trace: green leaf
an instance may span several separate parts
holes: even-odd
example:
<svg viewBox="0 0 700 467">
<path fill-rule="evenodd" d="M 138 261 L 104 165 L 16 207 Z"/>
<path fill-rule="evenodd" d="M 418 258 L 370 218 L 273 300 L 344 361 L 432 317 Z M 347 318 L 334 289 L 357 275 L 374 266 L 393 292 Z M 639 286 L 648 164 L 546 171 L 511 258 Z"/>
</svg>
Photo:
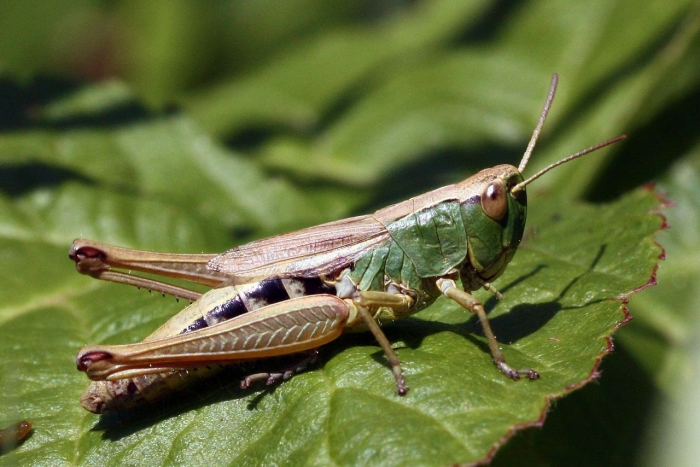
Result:
<svg viewBox="0 0 700 467">
<path fill-rule="evenodd" d="M 243 371 L 229 371 L 156 406 L 132 413 L 101 418 L 88 414 L 77 403 L 87 379 L 73 368 L 76 349 L 86 344 L 137 342 L 183 305 L 134 290 L 75 275 L 65 253 L 72 237 L 86 235 L 114 242 L 177 251 L 216 251 L 228 236 L 225 223 L 208 223 L 207 212 L 191 218 L 188 210 L 202 201 L 179 194 L 175 202 L 165 197 L 115 192 L 112 184 L 96 185 L 68 181 L 57 188 L 40 188 L 0 200 L 3 262 L 0 346 L 4 419 L 25 418 L 35 421 L 35 434 L 7 458 L 20 462 L 118 465 L 126 463 L 169 464 L 329 464 L 441 465 L 482 459 L 517 427 L 539 423 L 551 400 L 594 378 L 600 357 L 610 350 L 607 338 L 626 316 L 620 299 L 649 281 L 660 250 L 651 240 L 663 220 L 651 211 L 659 204 L 653 193 L 640 189 L 614 204 L 597 207 L 565 204 L 540 198 L 531 206 L 530 236 L 498 285 L 507 297 L 492 310 L 492 322 L 512 366 L 537 368 L 543 378 L 536 382 L 507 380 L 495 369 L 475 321 L 445 299 L 417 316 L 386 329 L 403 363 L 411 390 L 403 399 L 395 395 L 394 382 L 375 343 L 367 336 L 348 336 L 322 350 L 321 364 L 274 388 L 243 391 L 237 387 Z M 34 131 L 3 138 L 5 159 L 16 164 L 17 148 L 26 147 L 39 136 Z M 191 132 L 185 118 L 180 116 L 160 130 L 183 142 Z M 139 178 L 132 185 L 146 193 L 178 191 Z M 207 164 L 221 149 L 204 145 L 200 164 Z M 188 161 L 187 150 L 171 154 L 173 167 Z M 113 142 L 124 130 L 119 128 L 96 135 Z M 42 134 L 49 139 L 75 137 L 56 130 Z M 141 171 L 158 170 L 162 163 L 143 161 Z M 479 295 L 492 308 L 494 304 L 487 294 Z M 150 122 L 144 122 L 142 131 L 149 132 Z M 209 174 L 204 167 L 189 170 Z M 190 190 L 186 182 L 179 185 L 184 192 Z"/>
<path fill-rule="evenodd" d="M 0 121 L 0 292 L 4 300 L 0 310 L 0 428 L 25 417 L 35 421 L 35 433 L 0 463 L 77 465 L 269 463 L 446 463 L 483 459 L 515 428 L 539 422 L 549 398 L 588 381 L 611 331 L 624 316 L 618 296 L 647 283 L 659 250 L 648 240 L 661 221 L 646 212 L 657 204 L 652 193 L 631 189 L 652 178 L 661 178 L 675 159 L 687 159 L 698 143 L 695 114 L 698 103 L 700 28 L 697 2 L 547 1 L 514 4 L 479 2 L 342 2 L 346 17 L 321 2 L 296 1 L 281 10 L 274 1 L 245 6 L 216 1 L 196 10 L 184 2 L 143 8 L 140 2 L 120 2 L 119 7 L 55 0 L 38 13 L 35 5 L 21 3 L 0 5 L 3 46 Z M 536 120 L 552 72 L 561 73 L 558 96 L 526 176 L 550 162 L 610 136 L 627 132 L 627 142 L 557 169 L 530 186 L 529 238 L 497 286 L 507 295 L 491 312 L 508 359 L 515 365 L 533 365 L 546 376 L 538 382 L 506 382 L 491 364 L 477 325 L 460 310 L 440 301 L 417 317 L 386 328 L 405 365 L 411 392 L 403 400 L 393 396 L 393 383 L 374 340 L 364 335 L 347 336 L 324 348 L 320 365 L 272 389 L 241 392 L 235 387 L 245 370 L 226 372 L 156 406 L 133 413 L 100 419 L 84 412 L 77 403 L 86 380 L 74 367 L 75 351 L 84 344 L 138 342 L 184 304 L 79 276 L 65 256 L 71 239 L 81 236 L 138 248 L 183 252 L 218 251 L 251 239 L 365 212 L 467 176 L 477 169 L 518 160 Z M 633 448 L 638 450 L 654 384 L 673 394 L 690 362 L 685 349 L 696 323 L 693 284 L 698 283 L 691 252 L 700 251 L 689 225 L 684 241 L 672 242 L 659 289 L 632 302 L 640 317 L 624 329 L 604 378 L 558 403 L 543 430 L 529 430 L 512 445 L 511 464 L 523 462 L 536 444 L 539 463 L 629 464 Z M 130 83 L 105 82 L 77 88 L 50 80 L 16 81 L 39 70 L 55 76 L 120 76 Z M 613 199 L 625 192 L 622 203 L 593 208 L 574 201 L 585 194 L 599 200 Z M 161 109 L 164 102 L 181 102 L 184 110 L 153 114 L 143 109 L 142 101 Z M 672 199 L 686 188 L 666 176 Z M 695 209 L 690 201 L 670 232 Z"/>
</svg>

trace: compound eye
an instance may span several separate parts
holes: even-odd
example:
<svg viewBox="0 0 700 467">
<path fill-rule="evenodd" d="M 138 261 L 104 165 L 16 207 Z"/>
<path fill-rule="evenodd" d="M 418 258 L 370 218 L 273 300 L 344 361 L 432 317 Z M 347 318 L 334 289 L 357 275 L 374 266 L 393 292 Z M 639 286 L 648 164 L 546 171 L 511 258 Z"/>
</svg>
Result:
<svg viewBox="0 0 700 467">
<path fill-rule="evenodd" d="M 502 180 L 498 179 L 490 183 L 483 192 L 481 198 L 481 204 L 484 211 L 490 218 L 497 221 L 502 219 L 505 215 L 507 211 L 507 199 L 505 187 Z"/>
</svg>

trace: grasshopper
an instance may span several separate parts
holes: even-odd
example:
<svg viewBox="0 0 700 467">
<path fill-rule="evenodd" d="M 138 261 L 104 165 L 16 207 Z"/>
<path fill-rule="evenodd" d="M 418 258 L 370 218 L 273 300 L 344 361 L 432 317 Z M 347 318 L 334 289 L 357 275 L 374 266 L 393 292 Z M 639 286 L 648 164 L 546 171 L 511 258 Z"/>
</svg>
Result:
<svg viewBox="0 0 700 467">
<path fill-rule="evenodd" d="M 250 375 L 240 384 L 244 388 L 261 379 L 269 383 L 288 378 L 313 360 L 315 349 L 350 331 L 369 330 L 382 348 L 393 373 L 398 395 L 405 395 L 408 391 L 399 359 L 378 324 L 401 319 L 431 305 L 440 296 L 447 297 L 478 316 L 495 365 L 509 379 L 539 379 L 539 373 L 533 369 L 515 369 L 508 365 L 492 331 L 483 304 L 470 293 L 483 287 L 500 298 L 500 293 L 490 284 L 502 274 L 520 246 L 526 219 L 526 186 L 555 167 L 625 138 L 621 135 L 560 160 L 525 180 L 522 176 L 554 98 L 558 77 L 554 74 L 542 113 L 518 168 L 503 164 L 480 172 L 457 184 L 446 186 L 366 215 L 345 219 L 248 243 L 221 254 L 171 254 L 134 250 L 83 239 L 75 240 L 69 253 L 78 271 L 96 278 L 146 288 L 193 302 L 142 342 L 128 345 L 85 346 L 76 357 L 77 368 L 93 380 L 80 401 L 86 409 L 96 413 L 118 411 L 158 398 L 228 364 L 299 353 L 300 363 L 283 371 Z M 151 273 L 213 287 L 203 294 L 152 279 L 131 275 L 131 271 Z"/>
</svg>

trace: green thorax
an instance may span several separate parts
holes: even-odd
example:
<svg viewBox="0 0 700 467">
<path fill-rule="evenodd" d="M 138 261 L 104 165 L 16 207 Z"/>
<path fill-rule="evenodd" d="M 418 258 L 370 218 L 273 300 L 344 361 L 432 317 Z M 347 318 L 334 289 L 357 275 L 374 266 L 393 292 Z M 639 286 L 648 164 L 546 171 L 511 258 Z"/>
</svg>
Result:
<svg viewBox="0 0 700 467">
<path fill-rule="evenodd" d="M 413 290 L 417 295 L 416 311 L 427 306 L 439 296 L 438 289 L 427 279 L 443 275 L 459 266 L 467 256 L 466 232 L 460 211 L 459 202 L 453 200 L 444 202 L 411 214 L 386 226 L 391 236 L 384 244 L 373 249 L 356 261 L 351 277 L 360 290 L 385 290 L 387 280 Z"/>
<path fill-rule="evenodd" d="M 466 290 L 473 290 L 498 277 L 514 255 L 522 237 L 526 215 L 526 196 L 524 190 L 515 197 L 508 191 L 505 195 L 508 205 L 506 214 L 499 220 L 491 219 L 482 207 L 482 193 L 479 189 L 463 199 L 446 199 L 436 204 L 418 210 L 385 225 L 390 234 L 389 239 L 357 260 L 350 277 L 360 290 L 386 290 L 387 282 L 392 282 L 414 291 L 418 295 L 415 311 L 430 304 L 439 294 L 434 284 L 434 279 L 459 270 Z M 503 180 L 505 186 L 509 188 L 523 179 L 514 168 Z"/>
</svg>

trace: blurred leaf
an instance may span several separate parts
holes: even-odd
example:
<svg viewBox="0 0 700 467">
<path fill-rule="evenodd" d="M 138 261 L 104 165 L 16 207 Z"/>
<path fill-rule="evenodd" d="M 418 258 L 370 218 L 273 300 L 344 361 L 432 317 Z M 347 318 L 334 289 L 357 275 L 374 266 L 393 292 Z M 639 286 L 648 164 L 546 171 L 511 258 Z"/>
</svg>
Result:
<svg viewBox="0 0 700 467">
<path fill-rule="evenodd" d="M 164 199 L 190 213 L 194 213 L 209 222 L 232 228 L 248 228 L 261 227 L 272 230 L 285 226 L 319 221 L 323 217 L 315 208 L 323 196 L 310 197 L 281 180 L 267 176 L 251 163 L 217 145 L 183 114 L 166 114 L 147 118 L 145 111 L 138 109 L 118 85 L 110 85 L 104 94 L 91 89 L 80 91 L 47 107 L 44 112 L 49 121 L 5 136 L 0 140 L 0 150 L 4 165 L 18 167 L 41 163 L 68 170 L 73 176 L 99 183 L 115 191 L 138 193 L 142 196 Z M 110 105 L 102 114 L 85 114 L 86 110 L 105 103 Z M 126 110 L 112 124 L 104 121 L 119 107 Z M 308 207 L 303 212 L 293 208 L 300 205 Z"/>
<path fill-rule="evenodd" d="M 435 150 L 453 145 L 476 146 L 500 140 L 509 142 L 522 141 L 532 130 L 537 110 L 542 105 L 551 73 L 531 73 L 519 66 L 508 69 L 514 64 L 500 60 L 494 53 L 488 57 L 475 53 L 451 53 L 443 59 L 431 59 L 421 64 L 417 69 L 398 74 L 374 92 L 368 92 L 362 101 L 346 112 L 340 120 L 327 130 L 323 137 L 305 143 L 298 138 L 282 137 L 271 141 L 262 151 L 267 164 L 292 171 L 305 172 L 309 176 L 323 176 L 337 178 L 347 183 L 372 185 L 395 167 L 412 163 L 415 159 Z M 519 84 L 514 86 L 512 76 L 518 74 Z M 498 93 L 489 92 L 494 88 L 502 90 Z M 308 159 L 312 164 L 300 162 Z"/>
<path fill-rule="evenodd" d="M 659 269 L 658 280 L 667 286 L 643 293 L 634 303 L 634 311 L 639 323 L 619 335 L 623 344 L 631 349 L 637 361 L 646 367 L 647 372 L 663 392 L 663 397 L 657 402 L 650 427 L 658 427 L 660 436 L 649 429 L 640 458 L 645 466 L 662 465 L 693 465 L 698 453 L 697 438 L 700 433 L 698 422 L 698 386 L 700 375 L 700 354 L 697 339 L 700 329 L 700 314 L 697 307 L 699 289 L 695 280 L 700 274 L 698 253 L 700 249 L 700 192 L 697 187 L 700 180 L 700 153 L 696 147 L 681 161 L 673 165 L 660 182 L 661 187 L 673 201 L 673 206 L 666 211 L 670 228 L 659 236 L 664 245 L 669 264 Z"/>
<path fill-rule="evenodd" d="M 223 109 L 215 117 L 217 133 L 241 131 L 240 123 L 230 121 L 234 114 L 257 116 L 246 124 L 254 128 L 260 125 L 258 113 L 272 111 L 277 116 L 264 118 L 266 126 L 277 123 L 280 115 L 291 115 L 286 125 L 292 129 L 269 137 L 259 149 L 267 165 L 309 177 L 328 178 L 354 184 L 374 184 L 394 168 L 409 163 L 431 151 L 453 147 L 477 147 L 494 141 L 506 146 L 525 139 L 534 126 L 547 89 L 548 78 L 556 71 L 560 72 L 562 84 L 545 132 L 557 135 L 551 147 L 539 152 L 534 165 L 539 167 L 605 139 L 630 130 L 654 104 L 666 101 L 658 98 L 660 82 L 672 74 L 679 84 L 662 89 L 673 93 L 698 83 L 697 73 L 688 71 L 700 52 L 699 15 L 689 15 L 682 27 L 671 32 L 665 46 L 648 52 L 649 42 L 671 26 L 692 4 L 680 2 L 656 12 L 636 7 L 637 3 L 621 1 L 616 3 L 594 2 L 600 8 L 581 7 L 580 14 L 590 16 L 597 26 L 592 28 L 573 13 L 568 2 L 540 2 L 531 10 L 517 10 L 491 47 L 471 46 L 449 54 L 437 52 L 430 41 L 408 55 L 406 49 L 397 50 L 412 60 L 389 60 L 389 51 L 382 55 L 382 48 L 368 47 L 365 41 L 375 40 L 366 34 L 349 36 L 340 43 L 336 36 L 317 38 L 310 51 L 298 49 L 244 82 L 233 82 L 229 86 L 248 101 L 217 93 L 208 101 L 197 101 L 190 106 L 197 118 L 215 108 Z M 571 198 L 584 192 L 614 153 L 608 149 L 606 157 L 598 155 L 543 182 L 543 188 L 560 181 L 557 190 Z M 329 114 L 329 121 L 319 121 L 324 107 L 339 102 L 349 108 L 340 115 Z M 636 66 L 640 71 L 629 77 L 619 72 L 635 56 L 645 53 Z M 353 84 L 365 91 L 359 100 L 347 102 L 349 85 Z M 639 29 L 630 17 L 619 12 L 630 10 L 638 12 L 644 34 L 630 33 Z M 368 82 L 363 68 L 382 59 L 383 65 Z M 580 33 L 572 36 L 567 26 L 573 20 L 582 27 Z M 563 128 L 556 128 L 562 114 L 569 116 Z M 383 39 L 380 47 L 389 48 L 395 43 Z M 318 126 L 322 134 L 303 135 Z M 610 41 L 621 46 L 612 50 L 605 45 Z M 343 57 L 335 67 L 323 65 Z M 301 70 L 291 67 L 309 61 Z M 573 176 L 577 183 L 567 183 Z"/>
<path fill-rule="evenodd" d="M 671 228 L 659 235 L 672 266 L 662 265 L 657 275 L 659 280 L 665 287 L 643 293 L 635 303 L 634 311 L 639 323 L 621 333 L 621 341 L 631 349 L 641 364 L 648 366 L 648 371 L 654 378 L 658 386 L 674 397 L 681 386 L 678 382 L 685 382 L 695 374 L 692 349 L 695 345 L 696 327 L 700 321 L 695 304 L 699 293 L 693 278 L 700 274 L 700 259 L 697 254 L 700 250 L 700 193 L 698 189 L 700 177 L 698 151 L 673 166 L 661 183 L 661 188 L 674 203 L 665 213 Z"/>
<path fill-rule="evenodd" d="M 353 28 L 339 28 L 296 44 L 250 75 L 212 87 L 186 100 L 185 105 L 192 115 L 209 130 L 217 134 L 233 134 L 248 126 L 274 127 L 281 124 L 299 131 L 310 129 L 318 125 L 322 117 L 343 99 L 346 93 L 352 93 L 388 74 L 383 68 L 394 61 L 401 63 L 413 53 L 421 52 L 426 46 L 446 41 L 470 23 L 478 19 L 477 13 L 483 9 L 484 3 L 476 1 L 455 2 L 443 1 L 418 3 L 394 21 L 373 26 L 360 25 Z"/>
</svg>

